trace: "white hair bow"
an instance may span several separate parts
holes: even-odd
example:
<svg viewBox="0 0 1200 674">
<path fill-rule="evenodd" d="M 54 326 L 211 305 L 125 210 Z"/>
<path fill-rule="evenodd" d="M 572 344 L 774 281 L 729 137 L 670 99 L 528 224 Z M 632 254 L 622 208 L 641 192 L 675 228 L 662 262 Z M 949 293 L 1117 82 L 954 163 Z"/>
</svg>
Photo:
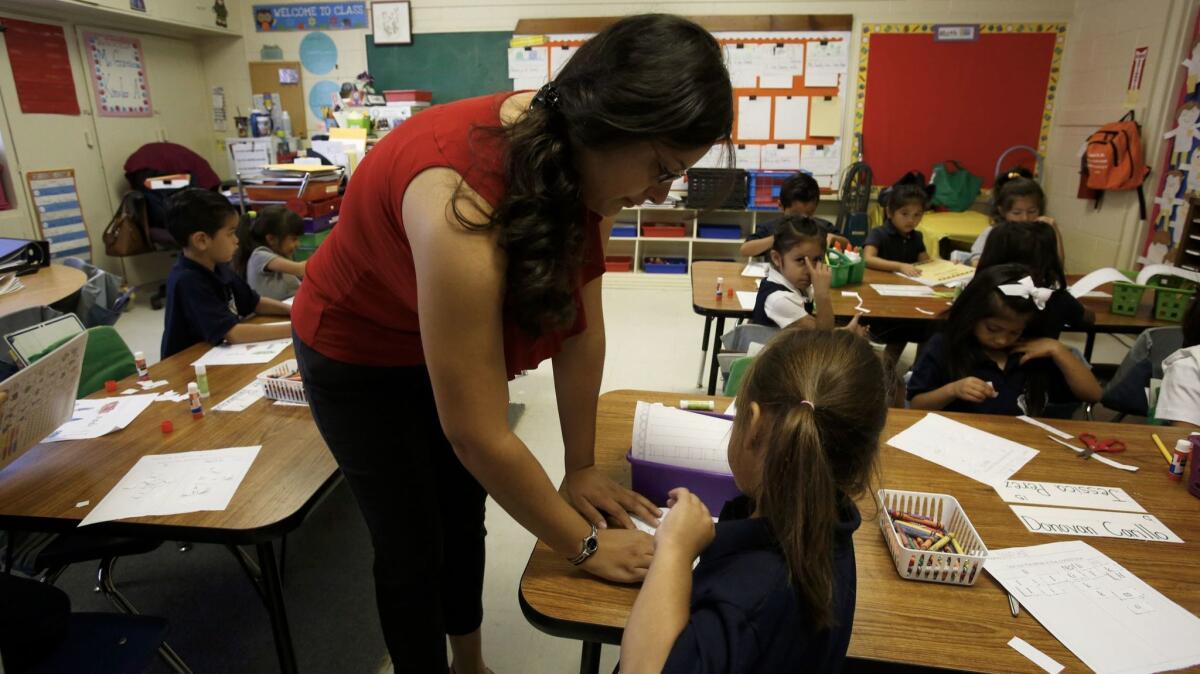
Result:
<svg viewBox="0 0 1200 674">
<path fill-rule="evenodd" d="M 1043 310 L 1055 290 L 1049 288 L 1037 287 L 1030 276 L 1026 276 L 1021 279 L 1015 284 L 1007 284 L 998 286 L 999 290 L 1006 295 L 1017 297 L 1024 297 L 1032 300 L 1035 304 L 1038 310 Z"/>
</svg>

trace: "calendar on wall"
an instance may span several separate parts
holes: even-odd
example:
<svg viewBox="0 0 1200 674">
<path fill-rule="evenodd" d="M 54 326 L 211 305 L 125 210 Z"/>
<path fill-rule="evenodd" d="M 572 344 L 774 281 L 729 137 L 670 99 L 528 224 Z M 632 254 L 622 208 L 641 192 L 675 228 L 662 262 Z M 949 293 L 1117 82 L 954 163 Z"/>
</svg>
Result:
<svg viewBox="0 0 1200 674">
<path fill-rule="evenodd" d="M 85 32 L 84 37 L 89 68 L 98 115 L 112 117 L 148 117 L 152 115 L 150 92 L 144 57 L 139 39 L 130 37 Z"/>
</svg>

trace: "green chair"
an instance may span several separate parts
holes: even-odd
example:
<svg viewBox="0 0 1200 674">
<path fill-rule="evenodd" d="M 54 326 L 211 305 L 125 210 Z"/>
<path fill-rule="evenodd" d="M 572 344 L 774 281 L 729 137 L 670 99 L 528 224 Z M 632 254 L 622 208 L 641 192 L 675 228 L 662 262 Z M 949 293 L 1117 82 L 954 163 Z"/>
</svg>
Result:
<svg viewBox="0 0 1200 674">
<path fill-rule="evenodd" d="M 723 392 L 725 396 L 736 396 L 740 387 L 743 378 L 753 361 L 754 357 L 744 357 L 734 361 L 730 366 L 729 374 L 726 378 Z"/>
<path fill-rule="evenodd" d="M 107 380 L 119 380 L 134 374 L 137 370 L 132 352 L 114 328 L 110 326 L 98 326 L 86 329 L 88 335 L 77 394 L 81 398 L 103 389 Z M 48 347 L 42 352 L 31 357 L 31 363 L 46 355 L 70 339 L 70 337 Z"/>
</svg>

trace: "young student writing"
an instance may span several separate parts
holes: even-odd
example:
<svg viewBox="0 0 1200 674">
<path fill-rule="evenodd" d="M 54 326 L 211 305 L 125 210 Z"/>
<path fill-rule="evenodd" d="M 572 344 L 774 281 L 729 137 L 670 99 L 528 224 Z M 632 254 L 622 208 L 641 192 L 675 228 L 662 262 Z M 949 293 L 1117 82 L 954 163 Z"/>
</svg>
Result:
<svg viewBox="0 0 1200 674">
<path fill-rule="evenodd" d="M 1059 341 L 1044 337 L 1023 339 L 1026 328 L 1037 312 L 1043 310 L 1053 291 L 1035 286 L 1027 268 L 1018 264 L 1003 264 L 979 270 L 952 306 L 942 331 L 931 338 L 920 355 L 908 383 L 908 395 L 912 408 L 1012 415 L 1042 415 L 1049 403 L 1098 402 L 1102 389 L 1085 362 Z"/>
<path fill-rule="evenodd" d="M 269 205 L 258 211 L 250 211 L 241 221 L 238 232 L 239 248 L 237 258 L 238 270 L 251 288 L 262 296 L 277 300 L 283 300 L 295 295 L 306 268 L 306 261 L 297 262 L 291 259 L 298 246 L 300 237 L 304 232 L 303 220 L 299 215 L 281 205 Z"/>
<path fill-rule="evenodd" d="M 1163 360 L 1163 378 L 1155 410 L 1155 418 L 1170 421 L 1175 426 L 1200 429 L 1200 301 L 1193 299 L 1183 321 L 1183 347 Z M 1192 461 L 1199 459 L 1193 456 Z"/>
<path fill-rule="evenodd" d="M 1036 313 L 1024 333 L 1026 337 L 1047 337 L 1057 340 L 1064 329 L 1076 329 L 1093 324 L 1096 316 L 1067 290 L 1068 286 L 1059 247 L 1060 241 L 1054 229 L 1041 219 L 998 223 L 992 232 L 978 264 L 979 270 L 1000 264 L 1019 263 L 1026 265 L 1036 286 L 1049 288 L 1053 291 L 1043 310 Z"/>
<path fill-rule="evenodd" d="M 261 297 L 228 267 L 239 245 L 236 231 L 239 221 L 237 212 L 227 199 L 218 193 L 200 189 L 186 189 L 171 197 L 167 210 L 168 230 L 183 250 L 168 277 L 164 331 L 161 347 L 161 358 L 166 358 L 201 341 L 216 345 L 226 341 L 235 343 L 288 338 L 292 335 L 290 323 L 255 325 L 240 322 L 253 313 L 289 316 L 290 307 L 277 300 Z"/>
<path fill-rule="evenodd" d="M 909 172 L 895 184 L 880 194 L 879 200 L 885 211 L 886 220 L 883 225 L 870 231 L 864 245 L 864 256 L 867 267 L 875 270 L 899 272 L 909 276 L 916 276 L 920 273 L 913 265 L 930 259 L 922 237 L 916 230 L 932 198 L 934 186 L 925 184 L 923 175 L 917 172 Z"/>
<path fill-rule="evenodd" d="M 1044 192 L 1038 183 L 1032 179 L 1032 173 L 1026 169 L 1018 167 L 996 177 L 993 188 L 993 225 L 984 229 L 972 245 L 968 261 L 973 266 L 978 265 L 989 238 L 997 223 L 1006 222 L 1027 222 L 1036 221 L 1045 223 L 1053 229 L 1056 239 L 1057 252 L 1060 259 L 1065 259 L 1062 237 L 1055 220 L 1046 215 L 1046 200 Z"/>
<path fill-rule="evenodd" d="M 886 370 L 865 340 L 843 331 L 785 330 L 772 340 L 754 362 L 739 393 L 739 409 L 728 445 L 728 459 L 736 484 L 745 495 L 727 504 L 715 528 L 705 504 L 684 488 L 671 491 L 670 509 L 655 533 L 655 554 L 621 640 L 621 674 L 649 672 L 835 672 L 841 669 L 851 633 L 856 597 L 856 572 L 852 535 L 862 521 L 852 500 L 866 489 L 874 470 L 887 410 Z"/>
<path fill-rule="evenodd" d="M 823 219 L 813 217 L 820 202 L 820 189 L 815 179 L 807 173 L 798 172 L 789 178 L 781 185 L 778 200 L 780 208 L 785 216 L 798 216 L 811 218 L 819 224 L 827 234 L 827 245 L 839 243 L 843 246 L 849 245 L 849 240 L 834 233 L 835 225 Z M 746 257 L 755 257 L 766 253 L 771 250 L 775 234 L 780 220 L 775 220 L 757 226 L 754 232 L 748 237 L 739 250 L 739 254 Z"/>
</svg>

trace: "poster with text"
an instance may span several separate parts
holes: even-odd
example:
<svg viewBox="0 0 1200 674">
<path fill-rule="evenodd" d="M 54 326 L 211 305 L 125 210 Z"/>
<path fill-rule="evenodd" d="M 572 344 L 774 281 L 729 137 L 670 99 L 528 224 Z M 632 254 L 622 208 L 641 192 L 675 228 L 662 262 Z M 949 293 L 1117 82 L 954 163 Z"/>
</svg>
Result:
<svg viewBox="0 0 1200 674">
<path fill-rule="evenodd" d="M 256 32 L 266 32 L 367 29 L 369 25 L 366 2 L 314 2 L 259 4 L 253 5 L 252 9 Z"/>
<path fill-rule="evenodd" d="M 90 75 L 94 91 L 98 114 L 107 117 L 150 117 L 152 112 L 149 84 L 140 40 L 131 37 L 84 32 L 84 36 Z"/>
</svg>

